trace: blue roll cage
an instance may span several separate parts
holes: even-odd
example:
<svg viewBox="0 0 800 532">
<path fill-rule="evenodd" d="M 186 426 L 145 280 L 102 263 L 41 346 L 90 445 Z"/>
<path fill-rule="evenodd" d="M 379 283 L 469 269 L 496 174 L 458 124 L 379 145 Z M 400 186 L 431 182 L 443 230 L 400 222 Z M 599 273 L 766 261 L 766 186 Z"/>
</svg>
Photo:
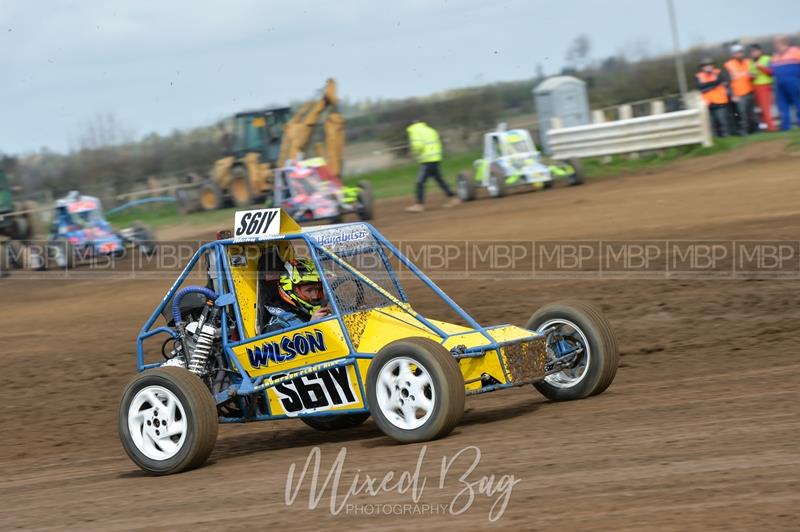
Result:
<svg viewBox="0 0 800 532">
<path fill-rule="evenodd" d="M 456 303 L 370 224 L 360 222 L 327 226 L 271 237 L 261 237 L 244 240 L 226 239 L 209 242 L 200 246 L 137 335 L 137 368 L 139 372 L 159 367 L 164 363 L 144 363 L 144 340 L 159 334 L 166 334 L 177 340 L 176 330 L 166 326 L 152 327 L 202 256 L 208 252 L 215 256 L 218 293 L 215 303 L 221 310 L 221 334 L 223 351 L 231 368 L 235 368 L 241 380 L 215 395 L 217 405 L 226 402 L 233 398 L 260 393 L 281 383 L 324 369 L 354 365 L 358 359 L 373 359 L 375 353 L 360 353 L 355 349 L 335 297 L 329 297 L 332 315 L 319 321 L 338 320 L 350 354 L 340 359 L 293 368 L 289 374 L 266 382 L 271 374 L 251 378 L 232 351 L 234 347 L 279 334 L 286 334 L 308 325 L 304 324 L 232 342 L 228 336 L 228 307 L 232 305 L 237 331 L 244 331 L 242 319 L 225 250 L 228 246 L 299 240 L 305 243 L 318 270 L 323 271 L 319 254 L 354 273 L 352 268 L 338 256 L 327 250 L 311 237 L 315 233 L 332 229 L 366 228 L 377 243 L 376 248 L 402 299 L 407 300 L 382 245 L 467 323 L 487 340 L 487 344 L 452 352 L 455 359 L 482 357 L 486 352 L 497 350 L 505 346 L 535 339 L 541 335 L 532 332 L 530 337 L 503 342 L 496 342 L 487 331 L 508 326 L 503 324 L 486 329 Z M 418 313 L 408 313 L 415 319 L 439 336 L 443 345 L 453 335 L 447 333 Z M 289 416 L 268 414 L 244 418 L 220 417 L 220 422 L 239 422 L 261 420 L 285 419 Z M 336 414 L 367 411 L 366 396 L 360 371 L 355 371 L 365 407 L 336 412 Z M 494 385 L 471 393 L 479 393 L 515 386 L 511 383 Z M 325 292 L 329 294 L 333 293 L 327 276 L 320 275 Z M 300 416 L 331 416 L 330 412 L 304 413 Z"/>
</svg>

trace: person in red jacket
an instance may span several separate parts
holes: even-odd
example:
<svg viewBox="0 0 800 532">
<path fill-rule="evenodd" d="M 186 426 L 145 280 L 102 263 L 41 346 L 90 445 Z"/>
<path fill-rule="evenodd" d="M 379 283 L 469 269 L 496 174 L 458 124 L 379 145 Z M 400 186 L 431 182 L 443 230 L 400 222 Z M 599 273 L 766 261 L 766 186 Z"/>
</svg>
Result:
<svg viewBox="0 0 800 532">
<path fill-rule="evenodd" d="M 772 116 L 773 96 L 773 83 L 772 70 L 769 66 L 771 59 L 769 55 L 763 53 L 761 46 L 757 43 L 750 46 L 751 68 L 751 76 L 754 92 L 756 102 L 760 110 L 762 120 L 766 125 L 768 131 L 773 132 L 777 129 Z"/>
</svg>

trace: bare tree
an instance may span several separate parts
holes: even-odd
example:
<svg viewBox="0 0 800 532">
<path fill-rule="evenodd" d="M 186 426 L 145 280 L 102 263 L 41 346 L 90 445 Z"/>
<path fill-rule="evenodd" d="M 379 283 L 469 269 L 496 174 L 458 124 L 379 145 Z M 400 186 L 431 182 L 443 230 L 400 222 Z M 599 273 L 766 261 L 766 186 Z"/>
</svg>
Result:
<svg viewBox="0 0 800 532">
<path fill-rule="evenodd" d="M 586 34 L 580 34 L 572 42 L 569 47 L 566 54 L 566 60 L 568 64 L 577 69 L 584 68 L 588 65 L 591 53 L 591 42 L 589 38 Z"/>
<path fill-rule="evenodd" d="M 97 114 L 87 123 L 83 132 L 78 136 L 78 148 L 86 150 L 96 150 L 133 142 L 134 138 L 133 130 L 125 125 L 112 113 Z"/>
</svg>

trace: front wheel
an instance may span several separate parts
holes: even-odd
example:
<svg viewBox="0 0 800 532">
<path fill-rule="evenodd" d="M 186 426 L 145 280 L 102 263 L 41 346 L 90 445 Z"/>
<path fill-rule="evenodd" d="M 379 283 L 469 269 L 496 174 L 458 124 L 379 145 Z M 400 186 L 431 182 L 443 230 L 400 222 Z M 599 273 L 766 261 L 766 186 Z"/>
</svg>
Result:
<svg viewBox="0 0 800 532">
<path fill-rule="evenodd" d="M 457 361 L 447 349 L 430 339 L 413 337 L 391 342 L 380 350 L 370 365 L 367 377 L 367 395 L 370 412 L 379 428 L 388 436 L 402 443 L 416 443 L 440 438 L 448 434 L 459 422 L 464 412 L 465 398 L 464 381 Z"/>
<path fill-rule="evenodd" d="M 489 196 L 493 198 L 500 198 L 506 196 L 506 177 L 502 169 L 494 165 L 492 165 L 487 185 Z"/>
<path fill-rule="evenodd" d="M 574 360 L 560 371 L 547 376 L 541 381 L 534 384 L 537 390 L 550 400 L 557 401 L 580 399 L 603 392 L 612 382 L 616 374 L 619 356 L 615 336 L 609 324 L 598 308 L 582 302 L 557 302 L 543 307 L 533 314 L 527 323 L 526 328 L 547 336 L 548 363 L 557 362 L 559 357 L 574 356 Z"/>
<path fill-rule="evenodd" d="M 223 194 L 218 185 L 214 182 L 209 180 L 202 185 L 200 191 L 200 205 L 203 211 L 210 211 L 222 208 L 223 204 Z"/>
<path fill-rule="evenodd" d="M 231 171 L 230 193 L 234 206 L 241 208 L 249 206 L 253 203 L 254 197 L 250 180 L 247 170 L 244 166 L 236 165 Z"/>
<path fill-rule="evenodd" d="M 474 178 L 467 172 L 460 172 L 457 176 L 457 190 L 458 196 L 463 202 L 474 200 L 476 196 L 476 183 Z"/>
<path fill-rule="evenodd" d="M 180 367 L 162 367 L 149 370 L 134 377 L 125 388 L 120 405 L 118 420 L 118 433 L 124 449 L 133 462 L 143 470 L 159 475 L 177 473 L 198 467 L 204 463 L 212 451 L 216 442 L 218 429 L 218 419 L 215 403 L 207 387 L 197 376 Z"/>
</svg>

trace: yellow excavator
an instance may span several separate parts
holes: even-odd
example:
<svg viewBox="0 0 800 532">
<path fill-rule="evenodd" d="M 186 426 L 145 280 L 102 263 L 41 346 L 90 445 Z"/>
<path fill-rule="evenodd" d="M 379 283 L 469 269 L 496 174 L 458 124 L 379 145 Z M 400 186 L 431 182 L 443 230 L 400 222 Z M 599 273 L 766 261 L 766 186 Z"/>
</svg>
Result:
<svg viewBox="0 0 800 532">
<path fill-rule="evenodd" d="M 234 206 L 241 207 L 264 201 L 272 190 L 275 170 L 308 154 L 304 153 L 312 139 L 326 110 L 323 126 L 325 140 L 324 149 L 317 143 L 314 155 L 324 158 L 326 166 L 338 178 L 341 174 L 345 137 L 345 120 L 336 109 L 338 99 L 335 79 L 329 78 L 319 96 L 303 104 L 293 115 L 288 107 L 267 109 L 237 113 L 233 118 L 234 130 L 227 143 L 225 156 L 214 163 L 209 179 L 202 183 L 199 198 L 200 208 L 207 211 L 221 208 L 229 200 Z"/>
</svg>

